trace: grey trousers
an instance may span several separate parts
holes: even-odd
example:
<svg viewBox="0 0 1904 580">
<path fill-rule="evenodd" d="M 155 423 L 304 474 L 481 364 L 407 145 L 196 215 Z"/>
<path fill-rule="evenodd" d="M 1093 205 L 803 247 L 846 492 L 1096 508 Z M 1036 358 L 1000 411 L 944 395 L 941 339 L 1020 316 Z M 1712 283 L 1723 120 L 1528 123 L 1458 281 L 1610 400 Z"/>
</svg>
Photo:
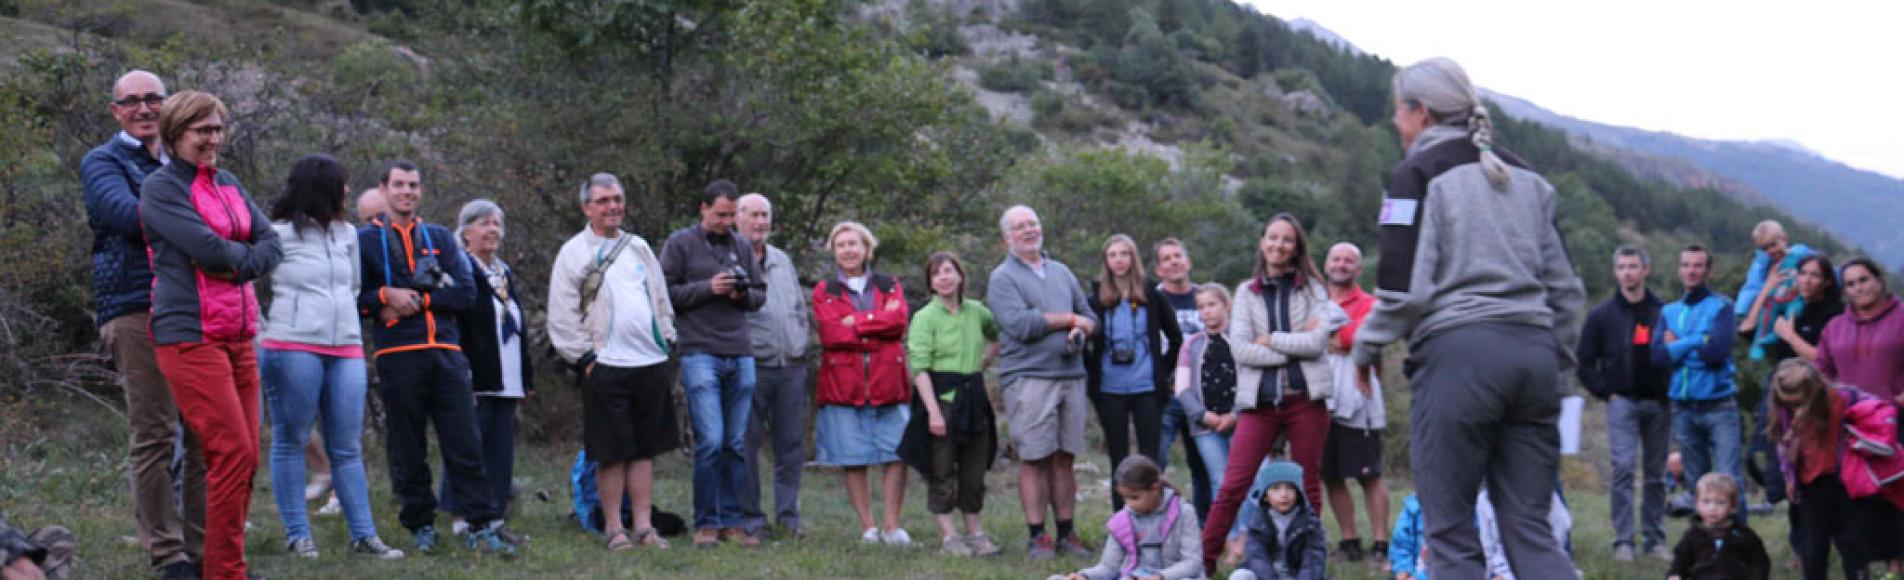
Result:
<svg viewBox="0 0 1904 580">
<path fill-rule="evenodd" d="M 806 458 L 805 441 L 809 406 L 806 388 L 808 370 L 803 364 L 783 367 L 758 366 L 755 370 L 754 418 L 746 434 L 743 453 L 746 480 L 741 487 L 740 500 L 742 518 L 750 532 L 760 532 L 768 522 L 762 507 L 761 452 L 763 443 L 770 444 L 773 459 L 772 482 L 776 511 L 774 521 L 782 527 L 799 528 L 799 493 L 803 468 Z"/>
<path fill-rule="evenodd" d="M 1636 471 L 1643 474 L 1641 482 L 1642 500 L 1640 511 L 1640 543 L 1644 551 L 1666 543 L 1663 519 L 1665 508 L 1665 466 L 1671 429 L 1670 404 L 1664 400 L 1630 399 L 1615 395 L 1607 401 L 1607 427 L 1611 450 L 1612 479 L 1610 493 L 1610 503 L 1615 545 L 1634 543 L 1634 482 Z M 1641 462 L 1636 470 L 1635 460 Z"/>
<path fill-rule="evenodd" d="M 1488 485 L 1503 545 L 1516 578 L 1575 578 L 1575 566 L 1551 533 L 1547 518 L 1558 474 L 1558 349 L 1551 329 L 1499 323 L 1478 323 L 1453 328 L 1414 347 L 1409 361 L 1412 396 L 1411 421 L 1411 461 L 1423 514 L 1432 578 L 1484 578 L 1488 572 L 1474 517 L 1476 496 L 1483 481 Z"/>
</svg>

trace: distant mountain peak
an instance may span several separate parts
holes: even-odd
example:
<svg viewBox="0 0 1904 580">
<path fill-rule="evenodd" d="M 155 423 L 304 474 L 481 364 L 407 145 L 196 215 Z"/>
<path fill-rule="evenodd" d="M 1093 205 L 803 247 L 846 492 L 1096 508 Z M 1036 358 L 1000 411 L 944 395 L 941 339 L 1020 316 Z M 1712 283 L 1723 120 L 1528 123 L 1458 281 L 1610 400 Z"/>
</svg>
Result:
<svg viewBox="0 0 1904 580">
<path fill-rule="evenodd" d="M 1332 31 L 1317 22 L 1303 16 L 1287 22 L 1291 29 L 1306 33 L 1327 44 L 1355 56 L 1360 56 L 1366 53 L 1343 36 Z"/>
</svg>

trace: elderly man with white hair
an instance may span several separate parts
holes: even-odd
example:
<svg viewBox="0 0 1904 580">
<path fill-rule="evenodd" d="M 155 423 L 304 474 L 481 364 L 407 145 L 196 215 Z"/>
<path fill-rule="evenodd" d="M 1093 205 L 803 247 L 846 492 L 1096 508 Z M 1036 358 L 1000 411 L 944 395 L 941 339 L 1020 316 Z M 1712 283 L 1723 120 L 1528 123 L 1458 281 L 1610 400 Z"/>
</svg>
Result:
<svg viewBox="0 0 1904 580">
<path fill-rule="evenodd" d="M 1021 461 L 1018 485 L 1029 531 L 1028 553 L 1033 560 L 1054 558 L 1059 550 L 1071 556 L 1088 557 L 1091 553 L 1074 531 L 1073 522 L 1077 485 L 1072 469 L 1073 458 L 1085 450 L 1085 418 L 1088 413 L 1082 344 L 1099 324 L 1077 280 L 1069 268 L 1042 252 L 1043 233 L 1038 214 L 1021 204 L 1005 210 L 999 225 L 1010 252 L 989 277 L 987 303 L 999 325 L 999 379 L 1013 445 Z M 1048 504 L 1057 518 L 1057 540 L 1045 534 L 1044 517 Z"/>
<path fill-rule="evenodd" d="M 807 394 L 807 354 L 811 329 L 807 292 L 800 286 L 796 268 L 786 252 L 766 242 L 773 229 L 773 206 L 766 196 L 750 192 L 737 200 L 739 232 L 753 248 L 753 256 L 766 282 L 767 300 L 759 310 L 748 313 L 752 353 L 756 366 L 754 413 L 758 419 L 749 422 L 743 456 L 747 481 L 741 490 L 741 510 L 745 528 L 758 537 L 768 525 L 762 506 L 759 451 L 763 443 L 770 443 L 773 459 L 772 479 L 776 513 L 773 521 L 782 536 L 802 537 L 798 496 L 806 454 L 804 445 L 809 404 Z"/>
</svg>

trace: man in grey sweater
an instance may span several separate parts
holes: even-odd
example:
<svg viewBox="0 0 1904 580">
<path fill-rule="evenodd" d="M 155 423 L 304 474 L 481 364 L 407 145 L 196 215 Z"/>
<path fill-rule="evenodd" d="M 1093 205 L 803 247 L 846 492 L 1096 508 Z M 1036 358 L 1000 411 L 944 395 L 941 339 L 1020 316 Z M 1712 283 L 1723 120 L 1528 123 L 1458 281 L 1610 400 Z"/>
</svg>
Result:
<svg viewBox="0 0 1904 580">
<path fill-rule="evenodd" d="M 747 425 L 745 458 L 747 481 L 741 491 L 741 512 L 750 531 L 758 535 L 766 525 L 766 515 L 762 507 L 759 449 L 766 442 L 773 456 L 772 482 L 777 526 L 785 535 L 795 537 L 802 535 L 798 497 L 806 454 L 804 447 L 808 409 L 806 356 L 811 332 L 809 297 L 799 283 L 797 270 L 786 252 L 766 242 L 773 227 L 773 206 L 768 198 L 755 192 L 740 197 L 738 221 L 741 235 L 747 239 L 766 282 L 767 299 L 760 309 L 749 313 L 751 347 L 756 367 L 756 383 L 753 412 L 757 417 Z"/>
<path fill-rule="evenodd" d="M 1000 226 L 1010 253 L 989 277 L 987 303 L 999 325 L 998 373 L 1013 445 L 1020 459 L 1019 489 L 1029 531 L 1028 554 L 1033 559 L 1052 559 L 1061 548 L 1067 555 L 1087 557 L 1092 553 L 1073 531 L 1076 483 L 1072 468 L 1074 457 L 1085 449 L 1084 429 L 1087 410 L 1082 345 L 1098 323 L 1076 278 L 1067 267 L 1042 252 L 1042 228 L 1036 213 L 1021 204 L 1004 211 Z M 1057 541 L 1044 534 L 1045 509 L 1049 503 L 1057 518 Z"/>
<path fill-rule="evenodd" d="M 1430 59 L 1396 73 L 1396 123 L 1407 155 L 1390 176 L 1381 215 L 1377 305 L 1356 333 L 1351 355 L 1364 382 L 1383 346 L 1407 338 L 1411 351 L 1405 368 L 1411 382 L 1411 460 L 1423 513 L 1433 578 L 1478 578 L 1487 574 L 1473 516 L 1478 488 L 1486 480 L 1499 518 L 1500 534 L 1515 576 L 1525 578 L 1576 577 L 1571 561 L 1552 536 L 1547 518 L 1558 475 L 1558 413 L 1562 380 L 1571 373 L 1585 296 L 1554 224 L 1556 199 L 1553 187 L 1508 154 L 1491 146 L 1491 124 L 1465 73 L 1450 59 Z"/>
<path fill-rule="evenodd" d="M 686 393 L 695 440 L 693 477 L 695 546 L 711 547 L 724 539 L 753 547 L 760 541 L 744 529 L 740 499 L 745 476 L 743 456 L 745 436 L 751 417 L 756 379 L 747 314 L 760 308 L 766 300 L 766 290 L 750 244 L 733 234 L 739 193 L 735 184 L 723 179 L 710 183 L 700 206 L 701 222 L 670 234 L 659 258 L 676 316 L 682 387 Z"/>
</svg>

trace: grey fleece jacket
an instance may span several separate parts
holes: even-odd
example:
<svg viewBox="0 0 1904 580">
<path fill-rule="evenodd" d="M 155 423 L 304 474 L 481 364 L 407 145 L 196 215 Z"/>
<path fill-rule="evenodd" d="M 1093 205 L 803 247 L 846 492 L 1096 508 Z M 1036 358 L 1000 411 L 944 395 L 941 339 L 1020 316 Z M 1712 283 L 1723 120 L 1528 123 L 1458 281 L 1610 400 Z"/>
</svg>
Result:
<svg viewBox="0 0 1904 580">
<path fill-rule="evenodd" d="M 1380 263 L 1377 280 L 1377 304 L 1357 332 L 1351 356 L 1357 364 L 1372 364 L 1383 346 L 1404 339 L 1419 344 L 1460 325 L 1487 322 L 1528 325 L 1553 329 L 1563 378 L 1571 375 L 1575 357 L 1569 346 L 1578 343 L 1585 297 L 1555 224 L 1555 189 L 1509 153 L 1495 150 L 1509 165 L 1509 184 L 1500 190 L 1489 183 L 1479 162 L 1479 152 L 1462 129 L 1437 125 L 1419 134 L 1405 158 L 1389 177 L 1380 224 Z"/>
<path fill-rule="evenodd" d="M 1068 330 L 1051 330 L 1042 316 L 1046 313 L 1069 313 L 1098 322 L 1075 276 L 1065 265 L 1047 256 L 1042 259 L 1043 277 L 1015 255 L 1008 255 L 1004 261 L 992 271 L 988 282 L 986 304 L 992 311 L 1000 331 L 998 363 L 1000 385 L 1010 385 L 1018 378 L 1061 379 L 1086 378 L 1081 343 L 1075 353 L 1065 353 Z"/>
</svg>

